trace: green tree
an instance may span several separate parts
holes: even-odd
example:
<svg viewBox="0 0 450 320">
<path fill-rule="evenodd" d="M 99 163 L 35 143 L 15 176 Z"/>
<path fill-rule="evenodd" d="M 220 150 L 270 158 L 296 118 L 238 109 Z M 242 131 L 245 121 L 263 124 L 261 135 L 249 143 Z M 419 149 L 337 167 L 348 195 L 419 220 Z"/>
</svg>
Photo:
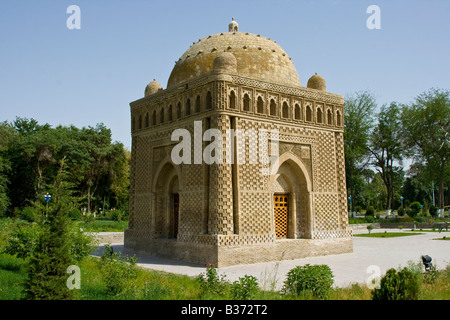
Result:
<svg viewBox="0 0 450 320">
<path fill-rule="evenodd" d="M 73 177 L 77 179 L 80 186 L 86 198 L 86 203 L 88 212 L 92 211 L 92 202 L 96 195 L 97 189 L 99 188 L 102 177 L 110 167 L 112 156 L 114 152 L 114 148 L 111 144 L 111 131 L 102 124 L 99 124 L 95 127 L 82 128 L 78 133 L 78 139 L 75 144 L 75 148 L 71 150 L 71 159 L 73 171 L 72 170 Z"/>
<path fill-rule="evenodd" d="M 74 291 L 68 289 L 66 283 L 68 275 L 66 273 L 69 266 L 74 264 L 75 260 L 71 254 L 71 244 L 69 235 L 70 221 L 67 216 L 67 209 L 61 201 L 49 207 L 48 219 L 41 218 L 41 226 L 42 230 L 36 244 L 28 263 L 28 277 L 25 283 L 25 291 L 27 299 L 36 300 L 57 300 L 70 299 Z"/>
<path fill-rule="evenodd" d="M 96 127 L 78 128 L 74 126 L 58 126 L 54 128 L 47 124 L 40 125 L 35 119 L 17 118 L 13 123 L 0 123 L 0 214 L 4 215 L 5 209 L 10 214 L 15 209 L 19 210 L 27 206 L 38 206 L 46 192 L 53 192 L 67 188 L 71 189 L 70 197 L 81 205 L 87 206 L 89 212 L 93 208 L 112 204 L 116 207 L 127 207 L 129 182 L 129 155 L 121 143 L 111 141 L 111 131 L 100 123 Z M 64 186 L 64 188 L 55 188 L 56 183 Z M 60 174 L 61 169 L 65 174 Z"/>
<path fill-rule="evenodd" d="M 417 162 L 421 162 L 425 164 L 426 171 L 431 178 L 438 180 L 439 196 L 438 207 L 443 210 L 444 204 L 444 186 L 448 177 L 449 169 L 450 145 L 449 141 L 450 123 L 450 91 L 442 89 L 434 89 L 434 88 L 417 96 L 414 102 L 409 105 L 403 106 L 402 112 L 403 142 L 408 149 L 409 155 L 415 158 Z"/>
<path fill-rule="evenodd" d="M 10 159 L 8 155 L 8 150 L 9 146 L 13 143 L 15 137 L 13 128 L 6 122 L 2 122 L 4 123 L 0 123 L 0 217 L 5 215 L 6 211 L 10 204 L 10 199 L 8 195 L 8 189 L 9 179 L 8 175 L 11 169 L 11 164 Z"/>
<path fill-rule="evenodd" d="M 34 204 L 39 197 L 42 186 L 46 181 L 46 172 L 55 161 L 53 153 L 57 143 L 48 124 L 44 125 L 39 125 L 35 119 L 17 118 L 11 125 L 17 134 L 14 144 L 10 145 L 8 151 L 9 158 L 11 162 L 10 179 L 10 188 L 9 193 L 14 207 L 24 207 L 25 205 Z"/>
<path fill-rule="evenodd" d="M 386 188 L 387 199 L 386 200 L 386 210 L 391 211 L 394 193 L 394 185 L 397 177 L 403 177 L 402 167 L 396 166 L 396 162 L 402 162 L 402 148 L 400 140 L 401 134 L 400 109 L 396 103 L 392 103 L 388 106 L 384 105 L 378 115 L 378 122 L 371 134 L 369 141 L 368 149 L 372 155 L 372 159 L 371 163 L 379 173 Z"/>
<path fill-rule="evenodd" d="M 422 164 L 418 163 L 413 163 L 408 171 L 409 176 L 405 179 L 402 190 L 402 194 L 405 199 L 405 204 L 408 204 L 417 201 L 421 203 L 428 204 L 432 204 L 432 197 L 433 199 L 432 190 L 432 184 L 426 171 L 426 166 Z"/>
<path fill-rule="evenodd" d="M 344 106 L 344 137 L 345 159 L 348 194 L 354 198 L 358 198 L 354 193 L 355 177 L 359 175 L 367 166 L 369 157 L 369 153 L 367 149 L 370 133 L 373 123 L 373 115 L 376 104 L 374 96 L 366 91 L 361 92 L 357 92 L 352 96 L 346 98 Z"/>
</svg>

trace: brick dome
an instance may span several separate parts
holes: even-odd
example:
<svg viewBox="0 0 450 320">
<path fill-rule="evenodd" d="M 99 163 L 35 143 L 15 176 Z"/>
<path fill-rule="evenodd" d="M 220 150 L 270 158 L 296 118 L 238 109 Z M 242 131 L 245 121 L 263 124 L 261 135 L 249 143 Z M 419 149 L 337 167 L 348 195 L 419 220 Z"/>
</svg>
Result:
<svg viewBox="0 0 450 320">
<path fill-rule="evenodd" d="M 157 92 L 163 89 L 162 88 L 162 87 L 155 79 L 147 85 L 145 89 L 145 96 L 148 96 Z"/>
<path fill-rule="evenodd" d="M 322 91 L 326 91 L 326 82 L 324 78 L 316 73 L 308 80 L 307 84 L 307 88 L 310 88 Z"/>
<path fill-rule="evenodd" d="M 223 52 L 219 54 L 218 54 L 214 60 L 213 63 L 213 70 L 221 72 L 237 72 L 237 61 L 233 54 L 229 52 Z"/>
<path fill-rule="evenodd" d="M 201 75 L 212 70 L 214 60 L 220 53 L 227 52 L 232 53 L 237 62 L 236 72 L 241 76 L 252 78 L 263 81 L 291 86 L 300 86 L 299 76 L 291 59 L 281 47 L 274 41 L 262 36 L 254 34 L 241 32 L 222 32 L 224 33 L 214 34 L 199 40 L 192 45 L 179 59 L 176 63 L 169 78 L 167 87 L 170 88 L 190 79 Z"/>
</svg>

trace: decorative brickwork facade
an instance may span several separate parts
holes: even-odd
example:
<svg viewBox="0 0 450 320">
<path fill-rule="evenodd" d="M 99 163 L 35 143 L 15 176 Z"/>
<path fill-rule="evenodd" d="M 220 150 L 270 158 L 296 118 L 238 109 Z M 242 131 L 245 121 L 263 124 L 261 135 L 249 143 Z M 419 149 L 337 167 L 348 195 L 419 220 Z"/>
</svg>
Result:
<svg viewBox="0 0 450 320">
<path fill-rule="evenodd" d="M 125 250 L 198 263 L 215 263 L 219 266 L 300 258 L 311 256 L 352 252 L 352 232 L 348 227 L 343 136 L 343 96 L 326 92 L 325 80 L 317 75 L 312 76 L 307 87 L 302 87 L 293 63 L 280 46 L 270 39 L 257 35 L 237 31 L 237 23 L 233 20 L 228 32 L 209 36 L 194 43 L 176 63 L 165 90 L 154 80 L 145 89 L 145 97 L 131 103 L 132 149 L 129 228 L 125 232 Z M 171 141 L 172 133 L 179 128 L 187 129 L 191 137 L 191 163 L 174 164 L 172 151 L 179 141 Z M 204 163 L 205 152 L 213 139 L 204 139 L 208 129 L 218 129 L 222 135 L 222 163 Z M 268 174 L 262 174 L 270 166 L 262 160 L 263 155 L 269 154 L 273 139 L 277 142 L 279 156 L 277 166 Z M 231 132 L 257 133 L 247 137 L 239 144 Z M 201 124 L 201 144 L 196 137 L 195 124 Z M 250 159 L 254 146 L 258 149 L 257 163 Z M 277 136 L 261 136 L 263 132 L 279 132 Z M 242 155 L 244 161 L 237 161 L 237 157 Z M 277 195 L 283 196 L 283 201 L 279 201 Z M 276 212 L 282 212 L 283 216 L 276 216 Z M 198 161 L 199 153 L 204 157 Z M 278 210 L 277 205 L 286 206 Z"/>
</svg>

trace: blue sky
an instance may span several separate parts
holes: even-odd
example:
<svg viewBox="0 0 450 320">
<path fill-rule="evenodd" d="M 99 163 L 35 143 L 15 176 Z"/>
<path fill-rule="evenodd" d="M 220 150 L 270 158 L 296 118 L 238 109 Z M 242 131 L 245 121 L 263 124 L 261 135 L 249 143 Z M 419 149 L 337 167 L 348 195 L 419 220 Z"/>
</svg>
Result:
<svg viewBox="0 0 450 320">
<path fill-rule="evenodd" d="M 308 78 L 316 72 L 326 78 L 328 91 L 346 96 L 361 90 L 370 90 L 376 97 L 379 105 L 392 102 L 408 103 L 421 93 L 433 87 L 450 89 L 450 1 L 380 1 L 351 1 L 325 0 L 321 1 L 277 0 L 177 1 L 73 0 L 43 1 L 1 0 L 0 5 L 0 121 L 13 121 L 16 116 L 34 118 L 42 123 L 82 126 L 93 126 L 101 122 L 112 130 L 113 139 L 122 142 L 127 148 L 131 148 L 129 103 L 143 97 L 145 86 L 155 78 L 165 88 L 174 63 L 194 41 L 214 33 L 226 32 L 232 17 L 239 23 L 239 31 L 254 33 L 276 40 L 291 57 L 297 69 L 302 85 L 306 85 Z M 66 27 L 67 7 L 74 4 L 81 8 L 81 30 L 70 30 Z M 369 5 L 379 5 L 381 12 L 381 30 L 367 29 L 366 22 L 370 15 L 365 12 Z"/>
</svg>

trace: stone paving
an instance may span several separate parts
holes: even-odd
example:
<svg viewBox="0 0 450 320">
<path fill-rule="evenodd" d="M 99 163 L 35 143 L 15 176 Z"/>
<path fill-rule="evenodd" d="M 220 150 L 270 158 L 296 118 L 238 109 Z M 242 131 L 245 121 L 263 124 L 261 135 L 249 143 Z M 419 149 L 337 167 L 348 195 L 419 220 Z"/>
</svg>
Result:
<svg viewBox="0 0 450 320">
<path fill-rule="evenodd" d="M 369 266 L 375 266 L 373 270 L 378 270 L 382 276 L 390 268 L 396 268 L 407 265 L 409 261 L 421 262 L 421 255 L 428 255 L 433 258 L 432 263 L 439 269 L 445 268 L 450 262 L 450 241 L 444 241 L 432 240 L 445 236 L 450 237 L 450 232 L 424 232 L 418 235 L 392 238 L 373 238 L 353 237 L 353 253 L 306 258 L 293 260 L 232 266 L 228 267 L 218 268 L 218 274 L 226 274 L 226 279 L 232 282 L 245 275 L 252 275 L 258 278 L 260 285 L 269 288 L 273 285 L 276 290 L 280 289 L 288 271 L 298 265 L 312 264 L 326 264 L 332 269 L 334 276 L 334 282 L 336 287 L 344 287 L 356 283 L 365 283 L 369 277 L 374 276 L 376 271 L 370 271 Z M 138 265 L 144 268 L 192 276 L 196 276 L 205 271 L 205 266 L 141 255 L 136 255 L 139 259 Z M 408 232 L 411 230 L 387 229 L 376 229 L 371 232 Z M 123 243 L 112 243 L 115 252 L 124 252 Z M 357 230 L 353 234 L 367 233 L 367 230 Z M 100 254 L 103 247 L 100 245 L 100 250 L 93 254 Z"/>
</svg>

